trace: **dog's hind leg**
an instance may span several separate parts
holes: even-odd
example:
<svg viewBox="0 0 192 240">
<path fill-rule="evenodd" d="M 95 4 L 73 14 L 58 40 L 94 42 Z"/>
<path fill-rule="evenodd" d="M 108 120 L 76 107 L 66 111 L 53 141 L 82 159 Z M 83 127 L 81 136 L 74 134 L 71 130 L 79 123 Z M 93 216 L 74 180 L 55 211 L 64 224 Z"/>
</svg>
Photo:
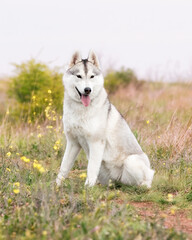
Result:
<svg viewBox="0 0 192 240">
<path fill-rule="evenodd" d="M 103 185 L 108 185 L 110 177 L 110 173 L 109 171 L 106 167 L 104 163 L 102 162 L 99 173 L 98 178 L 99 183 L 101 183 Z"/>
<path fill-rule="evenodd" d="M 154 170 L 150 169 L 149 162 L 147 156 L 143 153 L 144 154 L 139 154 L 131 155 L 125 160 L 124 165 L 124 166 L 121 178 L 121 182 L 128 185 L 136 185 L 140 186 L 141 185 L 146 185 L 149 189 L 151 186 L 151 185 L 154 173 Z"/>
</svg>

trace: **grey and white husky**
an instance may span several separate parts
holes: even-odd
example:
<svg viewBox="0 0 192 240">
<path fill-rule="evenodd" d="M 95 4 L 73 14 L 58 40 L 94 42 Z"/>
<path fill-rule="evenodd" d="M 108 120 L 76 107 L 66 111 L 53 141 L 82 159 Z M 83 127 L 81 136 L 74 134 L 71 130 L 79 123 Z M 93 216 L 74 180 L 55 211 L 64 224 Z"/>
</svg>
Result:
<svg viewBox="0 0 192 240">
<path fill-rule="evenodd" d="M 57 185 L 60 185 L 62 180 L 66 178 L 81 148 L 85 151 L 88 160 L 87 177 L 85 185 L 92 186 L 98 182 L 102 184 L 108 184 L 109 180 L 116 181 L 129 185 L 145 185 L 151 187 L 154 171 L 150 167 L 150 163 L 148 157 L 142 150 L 136 139 L 125 120 L 117 110 L 110 102 L 104 87 L 104 79 L 102 75 L 96 55 L 91 51 L 87 59 L 82 59 L 78 52 L 73 55 L 68 69 L 64 75 L 63 80 L 65 89 L 64 104 L 64 114 L 63 118 L 64 130 L 67 142 L 66 148 L 58 176 L 56 180 Z"/>
</svg>

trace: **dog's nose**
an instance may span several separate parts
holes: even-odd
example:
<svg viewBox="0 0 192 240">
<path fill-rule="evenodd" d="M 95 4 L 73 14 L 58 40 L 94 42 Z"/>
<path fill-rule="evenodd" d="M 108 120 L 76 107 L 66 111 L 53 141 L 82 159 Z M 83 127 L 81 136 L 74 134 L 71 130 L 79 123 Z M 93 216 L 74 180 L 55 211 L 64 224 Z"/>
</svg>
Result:
<svg viewBox="0 0 192 240">
<path fill-rule="evenodd" d="M 91 90 L 91 88 L 87 87 L 84 89 L 85 94 L 88 95 L 90 94 Z"/>
</svg>

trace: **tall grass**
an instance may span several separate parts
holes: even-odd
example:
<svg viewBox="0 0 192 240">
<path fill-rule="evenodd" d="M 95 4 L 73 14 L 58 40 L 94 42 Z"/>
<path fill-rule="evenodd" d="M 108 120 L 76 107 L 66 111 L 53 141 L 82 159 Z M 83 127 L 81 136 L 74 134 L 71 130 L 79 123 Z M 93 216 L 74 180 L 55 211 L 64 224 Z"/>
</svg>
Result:
<svg viewBox="0 0 192 240">
<path fill-rule="evenodd" d="M 56 187 L 55 180 L 65 148 L 65 140 L 61 121 L 61 117 L 49 103 L 44 105 L 45 121 L 40 121 L 38 116 L 34 116 L 34 121 L 24 121 L 20 119 L 15 123 L 10 113 L 5 110 L 4 116 L 1 122 L 0 133 L 0 239 L 155 239 L 185 239 L 190 236 L 175 229 L 164 229 L 164 222 L 169 215 L 177 217 L 177 212 L 187 210 L 187 217 L 192 217 L 191 197 L 192 193 L 192 150 L 191 146 L 192 136 L 191 119 L 192 115 L 191 100 L 191 86 L 148 83 L 131 84 L 125 88 L 120 88 L 115 94 L 110 96 L 111 100 L 124 116 L 144 150 L 148 155 L 156 172 L 152 188 L 149 190 L 144 187 L 134 187 L 111 183 L 107 186 L 98 185 L 89 189 L 84 187 L 87 163 L 85 155 L 82 151 L 71 172 L 60 188 Z M 156 208 L 152 209 L 154 217 L 147 220 L 140 216 L 137 208 L 133 207 L 132 202 L 148 202 L 156 204 L 160 209 L 166 209 L 168 215 L 158 214 Z"/>
</svg>

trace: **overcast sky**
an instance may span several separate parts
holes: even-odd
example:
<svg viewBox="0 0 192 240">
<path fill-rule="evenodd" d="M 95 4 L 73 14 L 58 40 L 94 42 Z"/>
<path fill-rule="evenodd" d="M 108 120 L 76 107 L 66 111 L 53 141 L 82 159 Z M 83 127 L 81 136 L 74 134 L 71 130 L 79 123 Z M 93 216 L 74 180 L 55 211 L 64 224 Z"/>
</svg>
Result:
<svg viewBox="0 0 192 240">
<path fill-rule="evenodd" d="M 151 77 L 153 80 L 160 79 L 165 76 L 167 80 L 173 80 L 181 76 L 184 78 L 192 77 L 192 0 L 81 0 L 0 0 L 0 76 L 13 74 L 13 68 L 11 63 L 19 63 L 28 60 L 32 57 L 47 63 L 51 63 L 51 66 L 64 66 L 67 62 L 74 51 L 79 50 L 85 58 L 91 48 L 99 55 L 104 70 L 111 67 L 118 69 L 122 66 L 132 68 L 135 70 L 139 77 Z"/>
</svg>

